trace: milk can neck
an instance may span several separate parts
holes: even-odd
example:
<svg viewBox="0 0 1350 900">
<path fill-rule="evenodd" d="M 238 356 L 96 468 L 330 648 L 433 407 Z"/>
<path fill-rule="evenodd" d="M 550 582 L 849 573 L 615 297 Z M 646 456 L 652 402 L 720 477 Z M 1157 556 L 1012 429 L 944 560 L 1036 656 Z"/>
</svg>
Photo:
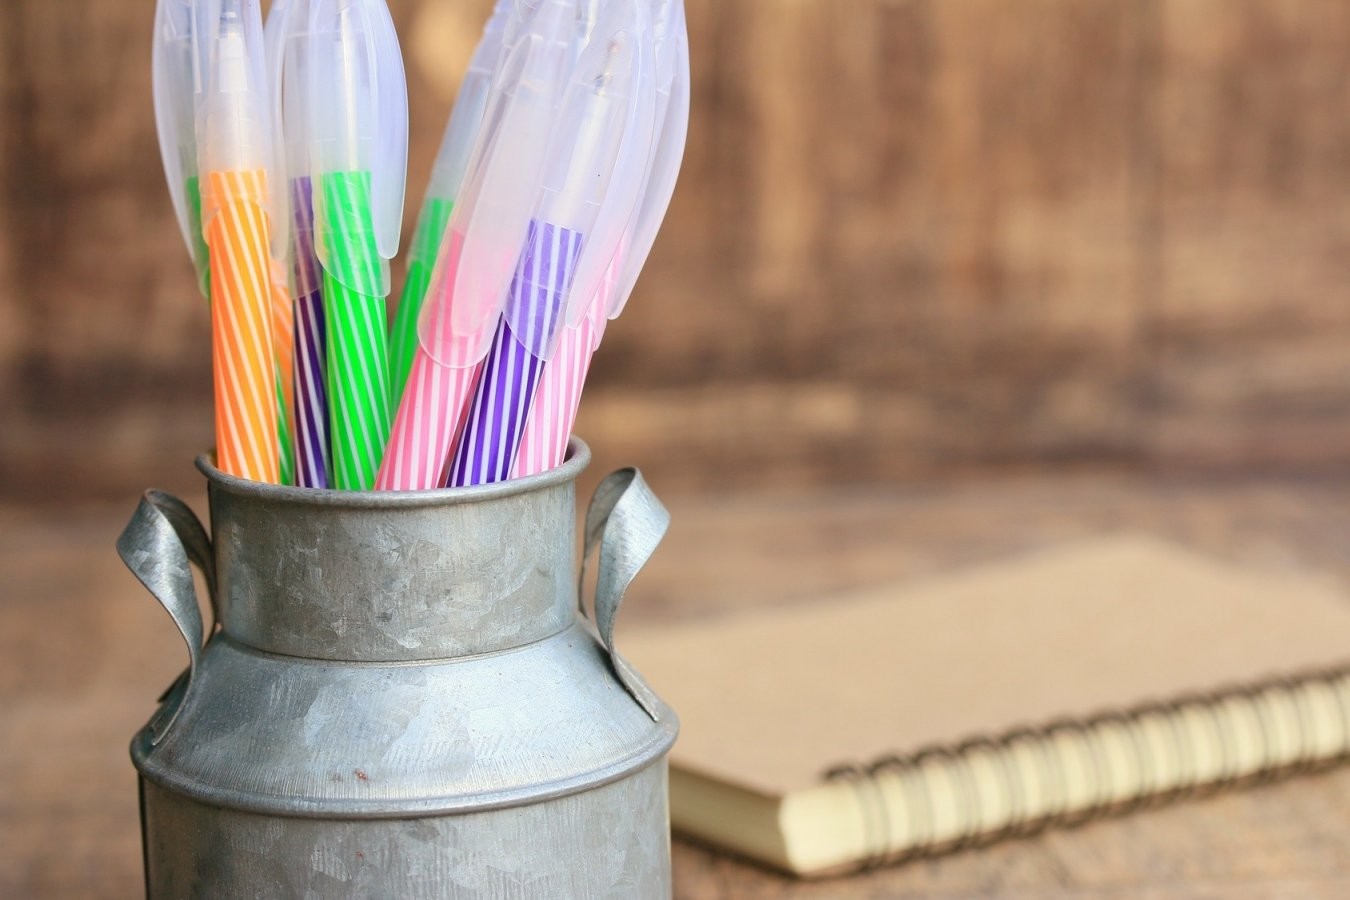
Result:
<svg viewBox="0 0 1350 900">
<path fill-rule="evenodd" d="M 216 610 L 226 636 L 261 651 L 322 660 L 388 662 L 453 658 L 505 650 L 538 641 L 566 628 L 575 618 L 575 480 L 590 458 L 585 444 L 574 440 L 568 462 L 552 472 L 484 487 L 414 493 L 340 492 L 261 485 L 223 475 L 203 459 L 198 465 L 208 477 L 217 581 Z"/>
</svg>

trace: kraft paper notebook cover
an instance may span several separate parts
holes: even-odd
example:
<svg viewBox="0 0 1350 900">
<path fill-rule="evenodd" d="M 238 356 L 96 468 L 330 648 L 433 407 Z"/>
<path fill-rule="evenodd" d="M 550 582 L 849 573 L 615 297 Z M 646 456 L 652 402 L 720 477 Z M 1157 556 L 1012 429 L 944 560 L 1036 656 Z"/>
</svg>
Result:
<svg viewBox="0 0 1350 900">
<path fill-rule="evenodd" d="M 1076 544 L 933 578 L 787 608 L 624 634 L 619 647 L 681 717 L 682 731 L 672 755 L 671 802 L 675 829 L 798 874 L 823 874 L 916 855 L 942 852 L 1201 790 L 1231 786 L 1336 760 L 1350 749 L 1350 643 L 1350 601 L 1331 580 L 1258 573 L 1141 536 L 1118 536 Z"/>
</svg>

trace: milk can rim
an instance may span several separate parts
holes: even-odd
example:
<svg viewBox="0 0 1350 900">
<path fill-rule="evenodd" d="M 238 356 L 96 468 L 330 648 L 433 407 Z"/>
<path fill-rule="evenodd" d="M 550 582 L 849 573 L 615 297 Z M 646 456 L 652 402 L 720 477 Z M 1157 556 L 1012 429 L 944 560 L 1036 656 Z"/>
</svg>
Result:
<svg viewBox="0 0 1350 900">
<path fill-rule="evenodd" d="M 350 491 L 269 484 L 228 474 L 215 467 L 210 451 L 196 457 L 195 464 L 212 485 L 234 495 L 320 507 L 341 508 L 401 508 L 405 509 L 486 502 L 529 493 L 573 481 L 589 466 L 591 455 L 588 445 L 578 437 L 571 437 L 567 457 L 562 465 L 538 474 L 470 487 L 448 488 L 414 491 Z"/>
</svg>

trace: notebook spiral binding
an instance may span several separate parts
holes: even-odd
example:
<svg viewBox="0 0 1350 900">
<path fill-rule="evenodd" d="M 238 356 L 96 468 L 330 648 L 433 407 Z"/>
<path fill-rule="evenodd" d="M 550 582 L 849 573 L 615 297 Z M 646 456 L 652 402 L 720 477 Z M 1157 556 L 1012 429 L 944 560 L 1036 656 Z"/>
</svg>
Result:
<svg viewBox="0 0 1350 900">
<path fill-rule="evenodd" d="M 977 736 L 955 745 L 928 746 L 906 755 L 886 755 L 865 764 L 842 764 L 825 772 L 826 779 L 847 781 L 855 789 L 868 852 L 857 868 L 863 870 L 942 855 L 1011 838 L 1029 837 L 1050 828 L 1066 828 L 1144 808 L 1331 767 L 1350 755 L 1350 669 L 1349 665 L 1182 695 L 1166 702 L 1152 702 L 1077 719 L 1057 719 L 1039 726 L 1020 727 L 996 736 Z M 1008 811 L 1006 824 L 995 830 L 981 829 L 980 790 L 972 759 L 982 752 L 997 760 Z M 947 764 L 964 828 L 953 838 L 935 840 L 937 813 L 930 779 L 923 772 L 934 761 Z M 1065 761 L 1055 748 L 1063 737 L 1075 738 L 1088 748 L 1088 783 L 1097 786 L 1091 800 L 1070 810 Z M 1106 795 L 1116 779 L 1105 737 L 1112 728 L 1126 735 L 1136 788 L 1128 799 L 1113 801 Z M 1219 777 L 1201 780 L 1190 735 L 1183 723 L 1191 714 L 1204 718 L 1220 754 Z M 1331 753 L 1317 751 L 1311 693 L 1320 690 L 1333 693 L 1339 732 Z M 1028 788 L 1015 762 L 1018 746 L 1024 743 L 1034 755 L 1038 782 L 1049 789 L 1048 810 L 1034 816 L 1028 809 Z M 1260 747 L 1259 762 L 1242 766 L 1231 713 L 1234 705 L 1245 705 L 1255 723 Z M 1149 720 L 1158 719 L 1169 739 L 1169 751 L 1182 770 L 1167 788 L 1146 731 Z M 908 833 L 922 835 L 897 848 L 892 807 L 879 782 L 888 775 L 901 784 Z M 1296 719 L 1294 752 L 1280 753 L 1275 718 L 1283 709 Z"/>
</svg>

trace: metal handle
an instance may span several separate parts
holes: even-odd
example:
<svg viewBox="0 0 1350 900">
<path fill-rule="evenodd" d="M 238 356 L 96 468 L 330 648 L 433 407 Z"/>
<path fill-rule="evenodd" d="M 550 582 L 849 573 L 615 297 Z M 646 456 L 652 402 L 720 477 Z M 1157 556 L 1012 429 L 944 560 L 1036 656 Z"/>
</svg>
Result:
<svg viewBox="0 0 1350 900">
<path fill-rule="evenodd" d="M 166 609 L 186 642 L 189 655 L 189 667 L 161 698 L 162 706 L 149 725 L 152 745 L 157 744 L 170 729 L 183 705 L 199 662 L 204 634 L 203 624 L 190 566 L 195 563 L 205 577 L 208 593 L 214 604 L 215 590 L 214 560 L 210 540 L 198 518 L 182 501 L 168 494 L 152 490 L 145 493 L 137 510 L 117 541 L 119 555 L 131 571 Z"/>
<path fill-rule="evenodd" d="M 637 469 L 627 468 L 611 473 L 597 488 L 588 509 L 585 524 L 583 557 L 578 592 L 579 602 L 583 596 L 587 562 L 595 545 L 599 543 L 599 559 L 594 606 L 594 621 L 617 677 L 634 700 L 656 721 L 660 721 L 661 704 L 642 678 L 618 653 L 614 645 L 614 623 L 626 590 L 658 546 L 670 523 L 669 513 L 648 487 Z"/>
</svg>

